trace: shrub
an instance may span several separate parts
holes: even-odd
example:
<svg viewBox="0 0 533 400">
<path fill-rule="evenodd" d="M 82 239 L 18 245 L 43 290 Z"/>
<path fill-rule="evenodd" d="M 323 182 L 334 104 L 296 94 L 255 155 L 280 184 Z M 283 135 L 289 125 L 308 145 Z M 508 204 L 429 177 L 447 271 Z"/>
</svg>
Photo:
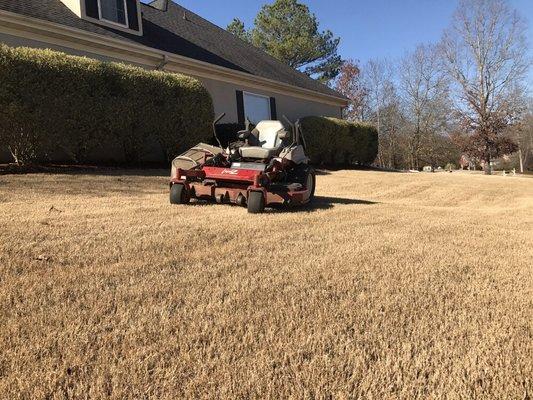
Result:
<svg viewBox="0 0 533 400">
<path fill-rule="evenodd" d="M 307 145 L 307 151 L 312 163 L 319 165 L 342 166 L 355 164 L 370 165 L 375 159 L 378 152 L 378 139 L 377 130 L 371 125 L 363 123 L 355 123 L 334 118 L 320 117 L 306 117 L 301 120 L 302 127 Z"/>
<path fill-rule="evenodd" d="M 0 44 L 0 140 L 0 144 L 7 146 L 18 163 L 34 162 L 40 158 L 48 157 L 59 149 L 69 154 L 74 162 L 84 161 L 91 150 L 100 149 L 103 143 L 114 143 L 121 146 L 127 161 L 134 163 L 140 161 L 143 146 L 150 141 L 159 143 L 168 159 L 200 141 L 207 139 L 212 135 L 210 126 L 213 119 L 213 108 L 210 95 L 198 80 L 189 77 L 157 71 L 150 71 L 117 63 L 103 62 L 53 51 L 24 48 L 11 48 Z"/>
<path fill-rule="evenodd" d="M 456 165 L 452 163 L 448 163 L 445 167 L 445 170 L 448 171 L 452 171 L 457 170 L 457 166 Z"/>
<path fill-rule="evenodd" d="M 230 143 L 238 141 L 238 132 L 245 129 L 245 125 L 237 123 L 225 123 L 223 124 L 217 124 L 216 129 L 217 135 L 223 147 L 227 147 Z M 213 137 L 213 145 L 219 145 Z"/>
</svg>

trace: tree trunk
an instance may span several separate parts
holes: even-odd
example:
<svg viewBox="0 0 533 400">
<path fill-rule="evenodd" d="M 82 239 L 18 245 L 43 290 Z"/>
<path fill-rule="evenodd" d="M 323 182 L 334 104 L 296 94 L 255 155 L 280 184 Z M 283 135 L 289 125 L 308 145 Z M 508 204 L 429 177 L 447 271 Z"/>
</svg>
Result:
<svg viewBox="0 0 533 400">
<path fill-rule="evenodd" d="M 486 158 L 487 158 L 486 164 L 485 167 L 485 175 L 492 175 L 491 157 L 489 154 Z"/>
<path fill-rule="evenodd" d="M 524 174 L 524 161 L 522 155 L 522 151 L 523 150 L 519 149 L 518 153 L 520 168 L 520 173 Z"/>
<path fill-rule="evenodd" d="M 385 166 L 384 160 L 383 151 L 381 147 L 381 145 L 378 151 L 378 163 L 381 168 L 384 168 Z"/>
<path fill-rule="evenodd" d="M 23 164 L 22 163 L 18 156 L 18 153 L 15 148 L 15 150 L 10 146 L 8 146 L 8 149 L 14 160 L 15 164 L 19 165 Z"/>
</svg>

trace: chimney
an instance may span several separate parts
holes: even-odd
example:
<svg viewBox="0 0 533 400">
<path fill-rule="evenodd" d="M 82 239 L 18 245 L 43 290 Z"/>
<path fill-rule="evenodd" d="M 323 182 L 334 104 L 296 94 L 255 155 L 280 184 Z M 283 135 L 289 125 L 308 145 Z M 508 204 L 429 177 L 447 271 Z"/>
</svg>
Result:
<svg viewBox="0 0 533 400">
<path fill-rule="evenodd" d="M 159 3 L 159 5 L 155 6 L 155 8 L 161 11 L 167 12 L 168 11 L 169 3 L 170 0 L 161 0 Z"/>
</svg>

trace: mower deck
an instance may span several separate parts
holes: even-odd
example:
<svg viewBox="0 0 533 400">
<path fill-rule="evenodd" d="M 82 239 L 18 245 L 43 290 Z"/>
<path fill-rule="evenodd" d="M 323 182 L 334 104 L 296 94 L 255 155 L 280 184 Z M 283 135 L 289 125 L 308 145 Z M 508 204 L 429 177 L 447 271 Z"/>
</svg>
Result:
<svg viewBox="0 0 533 400">
<path fill-rule="evenodd" d="M 246 207 L 251 192 L 261 193 L 264 199 L 264 206 L 285 205 L 303 205 L 310 201 L 311 193 L 304 185 L 295 183 L 289 184 L 268 184 L 265 174 L 259 170 L 210 167 L 205 167 L 201 170 L 178 170 L 175 178 L 171 179 L 171 185 L 179 184 L 184 186 L 188 199 L 194 198 L 199 200 L 214 201 L 218 203 L 231 203 Z"/>
</svg>

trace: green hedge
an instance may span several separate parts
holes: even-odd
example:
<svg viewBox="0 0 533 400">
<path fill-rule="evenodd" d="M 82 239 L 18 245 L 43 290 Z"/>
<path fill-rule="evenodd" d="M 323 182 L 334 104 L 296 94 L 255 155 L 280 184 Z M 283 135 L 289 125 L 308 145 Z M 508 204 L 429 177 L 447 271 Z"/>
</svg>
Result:
<svg viewBox="0 0 533 400">
<path fill-rule="evenodd" d="M 238 141 L 238 132 L 245 129 L 245 125 L 237 123 L 225 123 L 223 124 L 218 124 L 216 127 L 217 135 L 223 147 L 227 147 L 230 143 Z M 218 145 L 214 139 L 213 140 L 213 145 Z"/>
<path fill-rule="evenodd" d="M 11 48 L 0 44 L 0 144 L 8 147 L 18 163 L 30 163 L 51 155 L 60 150 L 76 162 L 86 161 L 88 155 L 111 145 L 121 150 L 127 162 L 136 163 L 142 159 L 143 149 L 147 143 L 158 143 L 168 159 L 200 141 L 208 139 L 212 136 L 213 105 L 209 94 L 199 81 L 189 77 L 157 71 L 151 71 L 116 63 L 102 62 L 82 57 L 70 56 L 59 52 L 26 48 Z"/>
<path fill-rule="evenodd" d="M 316 165 L 345 166 L 354 164 L 367 165 L 371 164 L 377 156 L 378 152 L 378 136 L 376 128 L 370 124 L 350 122 L 333 118 L 321 117 L 306 117 L 301 120 L 302 127 L 307 145 L 307 151 L 312 163 Z"/>
</svg>

